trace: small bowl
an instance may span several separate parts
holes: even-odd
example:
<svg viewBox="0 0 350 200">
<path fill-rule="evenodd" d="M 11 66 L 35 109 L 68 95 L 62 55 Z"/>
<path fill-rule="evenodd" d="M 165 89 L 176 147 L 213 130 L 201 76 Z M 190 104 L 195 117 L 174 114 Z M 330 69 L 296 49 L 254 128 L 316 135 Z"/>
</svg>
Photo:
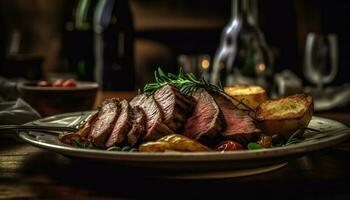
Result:
<svg viewBox="0 0 350 200">
<path fill-rule="evenodd" d="M 93 82 L 77 82 L 77 87 L 41 87 L 37 86 L 37 82 L 27 82 L 19 85 L 19 90 L 23 99 L 31 105 L 35 109 L 44 117 L 63 113 L 81 111 L 91 110 L 93 107 L 96 99 L 98 88 L 98 84 Z"/>
</svg>

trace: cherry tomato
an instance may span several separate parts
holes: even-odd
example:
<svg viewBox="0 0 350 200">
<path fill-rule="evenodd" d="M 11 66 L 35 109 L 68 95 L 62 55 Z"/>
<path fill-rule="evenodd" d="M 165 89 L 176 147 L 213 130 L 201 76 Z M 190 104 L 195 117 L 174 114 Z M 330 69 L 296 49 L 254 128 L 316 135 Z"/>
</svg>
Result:
<svg viewBox="0 0 350 200">
<path fill-rule="evenodd" d="M 77 85 L 76 81 L 73 79 L 67 79 L 69 80 L 65 80 L 62 85 L 64 87 L 76 87 Z"/>
<path fill-rule="evenodd" d="M 37 86 L 42 87 L 51 87 L 51 84 L 49 82 L 45 81 L 39 81 L 37 85 Z"/>
<path fill-rule="evenodd" d="M 52 85 L 54 87 L 63 87 L 63 82 L 65 81 L 61 79 L 57 79 L 59 80 L 54 81 Z"/>
<path fill-rule="evenodd" d="M 216 149 L 214 150 L 219 151 L 230 151 L 243 150 L 244 148 L 240 143 L 232 141 L 227 140 L 222 142 L 214 148 Z"/>
</svg>

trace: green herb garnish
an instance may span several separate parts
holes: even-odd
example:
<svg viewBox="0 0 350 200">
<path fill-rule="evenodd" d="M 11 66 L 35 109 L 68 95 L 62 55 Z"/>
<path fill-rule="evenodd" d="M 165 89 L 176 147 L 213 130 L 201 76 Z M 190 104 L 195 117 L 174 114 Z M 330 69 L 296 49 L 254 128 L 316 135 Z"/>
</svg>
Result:
<svg viewBox="0 0 350 200">
<path fill-rule="evenodd" d="M 298 138 L 298 137 L 303 130 L 304 132 L 304 129 L 300 129 L 296 131 L 288 138 L 287 142 L 282 146 L 288 146 L 288 145 L 300 143 L 302 140 Z"/>
<path fill-rule="evenodd" d="M 119 151 L 128 152 L 137 152 L 138 150 L 137 148 L 133 148 L 129 146 L 120 147 L 118 146 L 113 146 L 111 147 L 110 147 L 106 150 L 109 151 L 117 151 L 121 152 Z"/>
<path fill-rule="evenodd" d="M 76 147 L 83 148 L 87 148 L 87 147 L 86 143 L 82 142 L 78 139 L 72 139 L 72 141 Z"/>
<path fill-rule="evenodd" d="M 106 150 L 109 151 L 121 151 L 122 150 L 121 147 L 115 146 L 111 147 L 110 147 Z"/>
<path fill-rule="evenodd" d="M 183 94 L 189 95 L 196 91 L 199 88 L 203 88 L 207 90 L 214 91 L 223 92 L 223 91 L 222 87 L 211 84 L 206 81 L 203 77 L 199 78 L 198 78 L 192 73 L 185 73 L 181 67 L 179 71 L 178 75 L 173 74 L 171 73 L 165 74 L 161 68 L 158 68 L 155 72 L 155 82 L 153 83 L 146 84 L 143 91 L 146 92 L 153 93 L 158 89 L 166 85 L 171 85 L 175 87 L 180 90 Z"/>
<path fill-rule="evenodd" d="M 272 146 L 275 147 L 279 147 L 288 146 L 290 145 L 299 143 L 303 141 L 302 139 L 298 138 L 300 136 L 301 132 L 305 130 L 306 129 L 299 129 L 293 133 L 288 139 L 285 143 L 279 143 Z"/>
<path fill-rule="evenodd" d="M 273 147 L 280 147 L 287 146 L 299 143 L 303 141 L 303 140 L 299 138 L 300 135 L 304 129 L 299 129 L 293 133 L 288 139 L 285 143 L 279 143 L 272 146 Z M 265 148 L 263 146 L 258 143 L 256 143 L 252 142 L 247 145 L 247 149 L 252 150 Z"/>
<path fill-rule="evenodd" d="M 264 147 L 261 145 L 257 143 L 248 143 L 247 148 L 249 150 L 263 149 Z"/>
</svg>

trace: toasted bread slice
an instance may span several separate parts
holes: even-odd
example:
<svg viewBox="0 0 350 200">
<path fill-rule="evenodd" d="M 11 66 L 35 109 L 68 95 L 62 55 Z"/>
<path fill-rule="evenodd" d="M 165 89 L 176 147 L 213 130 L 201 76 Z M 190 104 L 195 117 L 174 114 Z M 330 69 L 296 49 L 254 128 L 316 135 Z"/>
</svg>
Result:
<svg viewBox="0 0 350 200">
<path fill-rule="evenodd" d="M 225 93 L 239 101 L 241 101 L 245 104 L 249 106 L 251 108 L 255 110 L 258 105 L 263 102 L 267 100 L 267 96 L 266 92 L 263 88 L 259 86 L 249 85 L 233 85 L 235 86 L 225 87 L 224 89 Z M 240 103 L 236 101 L 233 101 L 234 104 L 239 106 L 237 108 L 244 109 L 246 108 L 242 105 L 237 105 Z"/>
<path fill-rule="evenodd" d="M 262 103 L 257 107 L 256 114 L 256 118 L 258 122 L 258 127 L 264 131 L 266 135 L 277 135 L 288 136 L 297 130 L 307 127 L 311 119 L 313 112 L 313 100 L 311 96 L 304 94 L 297 94 L 279 99 L 269 100 Z"/>
</svg>

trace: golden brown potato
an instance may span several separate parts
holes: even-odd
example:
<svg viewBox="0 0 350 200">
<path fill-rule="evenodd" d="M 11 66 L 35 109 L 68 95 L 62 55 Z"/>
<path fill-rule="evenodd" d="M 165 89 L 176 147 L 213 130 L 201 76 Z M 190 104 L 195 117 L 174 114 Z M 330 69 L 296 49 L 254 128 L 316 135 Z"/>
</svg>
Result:
<svg viewBox="0 0 350 200">
<path fill-rule="evenodd" d="M 313 112 L 313 100 L 311 96 L 304 94 L 298 94 L 286 97 L 272 100 L 268 100 L 262 103 L 257 107 L 256 114 L 257 123 L 258 127 L 264 131 L 266 135 L 275 135 L 288 136 L 297 130 L 307 127 L 311 119 Z"/>
<path fill-rule="evenodd" d="M 148 152 L 162 152 L 171 150 L 176 151 L 196 152 L 205 151 L 211 151 L 211 149 L 205 146 L 198 142 L 188 138 L 182 135 L 176 134 L 170 134 L 172 135 L 168 135 L 161 138 L 155 142 L 148 142 L 143 144 L 139 146 L 139 151 Z"/>
<path fill-rule="evenodd" d="M 230 96 L 242 102 L 247 105 L 251 108 L 255 110 L 259 104 L 267 100 L 267 96 L 266 92 L 263 88 L 259 86 L 247 85 L 233 85 L 235 86 L 225 87 L 224 89 L 225 93 L 226 93 Z M 238 108 L 243 109 L 245 109 L 244 105 L 239 105 Z M 233 100 L 232 102 L 237 106 L 238 102 Z"/>
<path fill-rule="evenodd" d="M 167 142 L 164 142 L 156 141 L 154 142 L 148 142 L 143 144 L 139 146 L 139 151 L 142 152 L 163 152 L 168 150 L 172 150 L 172 149 L 171 145 Z"/>
</svg>

